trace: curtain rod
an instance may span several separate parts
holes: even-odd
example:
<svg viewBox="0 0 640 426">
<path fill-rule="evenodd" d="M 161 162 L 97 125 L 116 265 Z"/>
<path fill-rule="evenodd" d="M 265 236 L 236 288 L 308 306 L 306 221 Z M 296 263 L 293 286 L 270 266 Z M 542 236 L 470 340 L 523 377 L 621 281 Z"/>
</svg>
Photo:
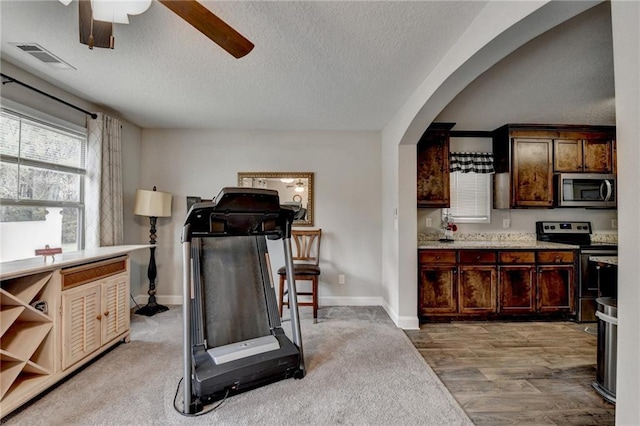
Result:
<svg viewBox="0 0 640 426">
<path fill-rule="evenodd" d="M 67 106 L 82 112 L 89 116 L 93 119 L 97 119 L 97 114 L 88 111 L 47 93 L 7 75 L 0 73 L 0 76 L 7 79 L 7 81 L 2 81 L 2 85 L 9 83 L 17 83 L 17 84 L 34 91 L 40 94 L 63 104 Z"/>
</svg>

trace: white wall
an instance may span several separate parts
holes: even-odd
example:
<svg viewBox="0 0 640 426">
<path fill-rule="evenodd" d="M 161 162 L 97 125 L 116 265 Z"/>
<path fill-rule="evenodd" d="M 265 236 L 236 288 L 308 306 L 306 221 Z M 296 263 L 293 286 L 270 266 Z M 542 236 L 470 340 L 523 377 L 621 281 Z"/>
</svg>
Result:
<svg viewBox="0 0 640 426">
<path fill-rule="evenodd" d="M 612 1 L 612 12 L 617 136 L 618 140 L 618 159 L 619 223 L 621 231 L 619 235 L 618 314 L 618 347 L 616 425 L 640 425 L 640 308 L 640 225 L 639 221 L 640 213 L 640 135 L 640 44 L 640 2 Z"/>
<path fill-rule="evenodd" d="M 223 186 L 236 186 L 238 172 L 314 172 L 314 228 L 322 228 L 323 232 L 321 253 L 320 304 L 380 304 L 382 296 L 380 270 L 381 246 L 380 230 L 381 222 L 381 159 L 380 136 L 377 132 L 284 131 L 146 130 L 142 132 L 141 186 L 145 188 L 153 188 L 173 194 L 173 213 L 171 219 L 163 218 L 158 219 L 157 259 L 158 269 L 157 289 L 160 303 L 180 303 L 182 291 L 182 255 L 180 238 L 186 211 L 186 196 L 190 195 L 213 199 Z M 274 270 L 281 266 L 281 246 L 270 245 Z M 346 274 L 346 284 L 340 286 L 336 277 L 340 273 Z M 147 238 L 148 232 L 140 232 L 140 240 Z"/>
</svg>

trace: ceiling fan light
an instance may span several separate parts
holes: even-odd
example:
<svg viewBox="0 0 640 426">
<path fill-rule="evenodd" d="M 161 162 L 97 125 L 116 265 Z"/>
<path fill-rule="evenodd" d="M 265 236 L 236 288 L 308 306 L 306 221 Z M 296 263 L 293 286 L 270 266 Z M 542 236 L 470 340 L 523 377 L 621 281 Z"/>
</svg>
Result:
<svg viewBox="0 0 640 426">
<path fill-rule="evenodd" d="M 282 178 L 279 180 L 283 183 L 285 183 L 289 184 L 294 182 L 294 179 L 290 178 Z"/>
<path fill-rule="evenodd" d="M 66 6 L 68 6 L 71 2 L 73 0 L 59 0 L 60 2 Z"/>
<path fill-rule="evenodd" d="M 296 186 L 296 188 L 294 190 L 295 192 L 300 193 L 304 192 L 305 190 L 303 186 Z"/>
<path fill-rule="evenodd" d="M 151 3 L 151 0 L 130 0 L 126 1 L 116 0 L 92 0 L 93 20 L 123 24 L 129 24 L 129 19 L 128 15 L 137 15 L 146 11 L 149 7 Z"/>
</svg>

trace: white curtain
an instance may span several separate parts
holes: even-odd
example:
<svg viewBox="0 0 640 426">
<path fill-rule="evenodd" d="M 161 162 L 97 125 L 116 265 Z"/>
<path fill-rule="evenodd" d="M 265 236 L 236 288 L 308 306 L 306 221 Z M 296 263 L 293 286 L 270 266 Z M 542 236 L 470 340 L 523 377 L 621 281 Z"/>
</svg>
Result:
<svg viewBox="0 0 640 426">
<path fill-rule="evenodd" d="M 88 141 L 87 148 L 87 173 L 85 185 L 85 248 L 119 245 L 124 242 L 123 223 L 122 159 L 121 140 L 121 125 L 119 120 L 98 112 L 97 119 L 87 118 Z"/>
</svg>

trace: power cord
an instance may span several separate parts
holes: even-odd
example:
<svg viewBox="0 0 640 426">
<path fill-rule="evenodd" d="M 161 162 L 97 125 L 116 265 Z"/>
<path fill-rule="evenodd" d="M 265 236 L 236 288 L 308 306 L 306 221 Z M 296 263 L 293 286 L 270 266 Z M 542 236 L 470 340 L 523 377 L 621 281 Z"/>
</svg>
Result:
<svg viewBox="0 0 640 426">
<path fill-rule="evenodd" d="M 178 384 L 174 398 L 173 405 L 175 410 L 180 414 L 187 417 L 196 417 L 207 414 L 219 408 L 226 400 L 229 394 L 230 389 L 227 388 L 225 395 L 221 401 L 216 405 L 210 408 L 205 411 L 200 411 L 202 412 L 192 414 L 190 413 L 185 413 L 178 408 L 176 404 L 177 404 L 177 397 L 180 389 L 180 385 L 181 385 L 184 378 L 181 378 Z M 183 403 L 184 406 L 184 400 Z"/>
</svg>

